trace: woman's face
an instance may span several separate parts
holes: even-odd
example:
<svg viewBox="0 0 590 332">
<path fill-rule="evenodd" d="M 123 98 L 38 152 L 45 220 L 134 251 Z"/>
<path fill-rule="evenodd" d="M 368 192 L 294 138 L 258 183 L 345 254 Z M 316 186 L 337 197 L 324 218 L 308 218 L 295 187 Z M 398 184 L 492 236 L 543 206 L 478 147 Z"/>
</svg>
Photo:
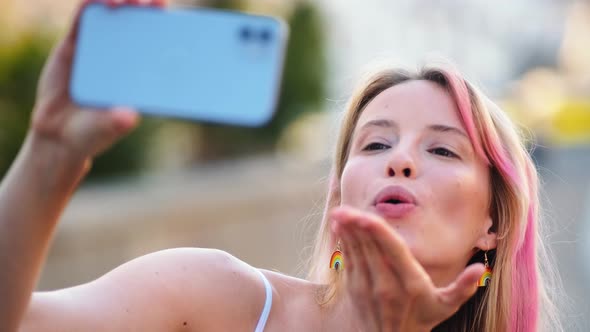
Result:
<svg viewBox="0 0 590 332">
<path fill-rule="evenodd" d="M 454 101 L 446 91 L 435 83 L 423 80 L 415 80 L 397 85 L 382 92 L 369 103 L 361 115 L 353 133 L 349 157 L 341 178 L 341 203 L 373 212 L 383 217 L 403 238 L 417 259 L 421 263 L 437 284 L 445 284 L 453 280 L 478 249 L 492 249 L 496 247 L 495 234 L 489 232 L 492 222 L 489 216 L 489 171 L 487 165 L 478 158 L 463 126 Z"/>
</svg>

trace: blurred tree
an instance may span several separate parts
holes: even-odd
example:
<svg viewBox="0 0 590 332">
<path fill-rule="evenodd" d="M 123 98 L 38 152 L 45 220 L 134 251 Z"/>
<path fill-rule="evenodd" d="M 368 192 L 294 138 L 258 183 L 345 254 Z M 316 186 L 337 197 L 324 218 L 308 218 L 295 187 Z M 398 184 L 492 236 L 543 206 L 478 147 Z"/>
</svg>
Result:
<svg viewBox="0 0 590 332">
<path fill-rule="evenodd" d="M 34 105 L 37 81 L 42 67 L 50 49 L 52 42 L 39 34 L 25 33 L 15 44 L 4 45 L 0 51 L 0 177 L 3 177 L 16 155 L 24 138 L 29 124 L 31 111 Z M 142 166 L 146 147 L 145 140 L 154 129 L 156 121 L 145 121 L 133 134 L 121 141 L 106 153 L 95 160 L 89 179 L 96 179 L 108 176 L 126 174 L 137 171 Z"/>
<path fill-rule="evenodd" d="M 288 19 L 290 34 L 286 54 L 281 91 L 276 113 L 272 120 L 265 126 L 261 128 L 243 128 L 211 124 L 200 125 L 199 136 L 198 159 L 207 160 L 229 158 L 243 155 L 268 151 L 274 148 L 283 130 L 298 117 L 307 112 L 321 111 L 326 89 L 325 84 L 326 61 L 324 53 L 323 26 L 318 10 L 310 1 L 298 1 Z M 214 2 L 214 7 L 226 9 L 242 9 L 243 1 L 223 0 Z"/>
<path fill-rule="evenodd" d="M 0 172 L 1 177 L 6 172 L 16 155 L 23 140 L 28 126 L 31 110 L 34 104 L 37 80 L 49 48 L 50 43 L 46 40 L 33 35 L 24 35 L 15 45 L 3 46 L 0 50 Z"/>
</svg>

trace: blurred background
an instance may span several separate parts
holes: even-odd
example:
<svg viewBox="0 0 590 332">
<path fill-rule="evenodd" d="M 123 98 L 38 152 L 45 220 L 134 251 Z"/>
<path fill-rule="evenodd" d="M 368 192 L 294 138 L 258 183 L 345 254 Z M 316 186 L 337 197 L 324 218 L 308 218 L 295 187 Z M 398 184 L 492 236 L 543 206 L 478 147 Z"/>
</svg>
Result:
<svg viewBox="0 0 590 332">
<path fill-rule="evenodd" d="M 590 102 L 590 1 L 552 0 L 491 1 L 367 0 L 276 1 L 270 0 L 186 1 L 182 3 L 282 16 L 290 25 L 291 31 L 277 116 L 266 128 L 251 130 L 151 118 L 145 118 L 140 128 L 96 161 L 93 170 L 66 210 L 39 285 L 41 290 L 70 286 L 93 279 L 132 258 L 161 249 L 183 246 L 213 247 L 223 249 L 253 265 L 303 277 L 306 257 L 322 213 L 326 182 L 340 114 L 353 86 L 372 64 L 391 63 L 416 67 L 433 59 L 449 58 L 475 83 L 532 134 L 531 148 L 542 177 L 543 214 L 550 230 L 543 240 L 551 246 L 570 303 L 561 309 L 568 331 L 590 331 Z M 0 177 L 5 173 L 23 141 L 33 104 L 37 77 L 53 42 L 64 32 L 78 1 L 74 0 L 3 0 L 0 4 Z"/>
</svg>

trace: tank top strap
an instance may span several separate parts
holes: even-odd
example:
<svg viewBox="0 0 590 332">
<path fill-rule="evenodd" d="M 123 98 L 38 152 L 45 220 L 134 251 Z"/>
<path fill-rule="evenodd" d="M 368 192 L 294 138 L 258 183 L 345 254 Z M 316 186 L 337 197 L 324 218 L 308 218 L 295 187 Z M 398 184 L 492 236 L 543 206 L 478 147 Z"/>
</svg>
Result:
<svg viewBox="0 0 590 332">
<path fill-rule="evenodd" d="M 264 283 L 265 288 L 266 298 L 264 306 L 256 327 L 255 332 L 263 332 L 270 313 L 271 308 L 272 304 L 272 289 L 271 285 L 269 281 L 263 273 L 258 269 L 256 269 Z"/>
</svg>

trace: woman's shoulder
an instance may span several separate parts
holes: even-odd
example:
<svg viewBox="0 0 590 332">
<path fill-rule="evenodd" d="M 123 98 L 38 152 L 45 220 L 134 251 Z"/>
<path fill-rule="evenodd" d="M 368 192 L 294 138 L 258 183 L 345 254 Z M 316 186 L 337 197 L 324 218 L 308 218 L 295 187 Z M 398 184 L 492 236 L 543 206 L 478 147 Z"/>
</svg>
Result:
<svg viewBox="0 0 590 332">
<path fill-rule="evenodd" d="M 239 259 L 224 251 L 216 249 L 187 247 L 185 248 L 175 248 L 158 251 L 137 258 L 126 264 L 132 265 L 136 264 L 139 269 L 146 269 L 157 275 L 162 273 L 167 277 L 173 277 L 174 279 L 190 277 L 191 282 L 210 279 L 214 279 L 219 280 L 218 277 L 231 276 L 251 277 L 255 276 L 256 270 L 252 267 Z M 253 278 L 241 278 L 241 280 L 247 281 Z"/>
<path fill-rule="evenodd" d="M 264 298 L 264 285 L 260 275 L 255 268 L 223 250 L 203 248 L 175 248 L 155 252 L 140 258 L 151 261 L 148 265 L 156 273 L 161 274 L 176 285 L 175 289 L 185 296 L 193 293 L 203 300 L 217 301 L 231 294 L 234 302 L 240 299 L 248 299 L 260 297 Z"/>
<path fill-rule="evenodd" d="M 290 322 L 286 317 L 291 317 L 290 312 L 308 311 L 314 304 L 316 286 L 308 281 L 272 271 L 257 269 L 227 252 L 215 249 L 193 248 L 176 248 L 155 252 L 126 263 L 138 265 L 135 269 L 139 274 L 161 280 L 147 283 L 151 285 L 157 285 L 161 282 L 166 285 L 167 296 L 171 296 L 178 310 L 186 316 L 184 320 L 205 330 L 254 330 L 267 300 L 266 286 L 260 271 L 269 282 L 272 298 L 270 315 L 267 325 L 276 327 L 280 330 L 288 330 L 289 325 L 297 322 Z M 251 329 L 244 329 L 244 326 L 251 326 Z"/>
<path fill-rule="evenodd" d="M 265 302 L 266 296 L 265 287 L 262 277 L 256 269 L 223 250 L 199 248 L 176 248 L 158 251 L 135 259 L 121 267 L 135 271 L 128 276 L 136 280 L 131 282 L 145 280 L 144 285 L 146 291 L 151 292 L 151 287 L 161 287 L 158 293 L 164 290 L 168 303 L 172 303 L 171 312 L 189 325 L 198 327 L 198 330 L 249 330 L 242 327 L 249 325 L 254 329 Z"/>
<path fill-rule="evenodd" d="M 220 284 L 230 280 L 233 285 L 225 285 L 224 289 L 235 287 L 251 286 L 255 284 L 260 286 L 261 294 L 265 295 L 264 283 L 261 272 L 269 282 L 276 297 L 294 292 L 298 293 L 305 289 L 311 290 L 316 288 L 316 285 L 304 279 L 293 277 L 277 271 L 256 268 L 225 251 L 217 249 L 201 248 L 175 248 L 158 251 L 136 259 L 145 261 L 151 269 L 164 270 L 175 279 L 188 277 L 191 284 L 200 281 L 216 280 Z"/>
<path fill-rule="evenodd" d="M 111 272 L 116 274 L 119 270 L 126 271 L 134 271 L 128 276 L 132 277 L 140 274 L 144 278 L 158 278 L 164 280 L 175 281 L 183 284 L 190 284 L 198 286 L 200 282 L 211 280 L 216 280 L 221 283 L 225 278 L 229 278 L 238 283 L 245 282 L 251 282 L 255 279 L 256 271 L 250 266 L 237 258 L 226 252 L 218 249 L 198 248 L 174 248 L 153 252 L 134 259 L 124 264 Z"/>
</svg>

